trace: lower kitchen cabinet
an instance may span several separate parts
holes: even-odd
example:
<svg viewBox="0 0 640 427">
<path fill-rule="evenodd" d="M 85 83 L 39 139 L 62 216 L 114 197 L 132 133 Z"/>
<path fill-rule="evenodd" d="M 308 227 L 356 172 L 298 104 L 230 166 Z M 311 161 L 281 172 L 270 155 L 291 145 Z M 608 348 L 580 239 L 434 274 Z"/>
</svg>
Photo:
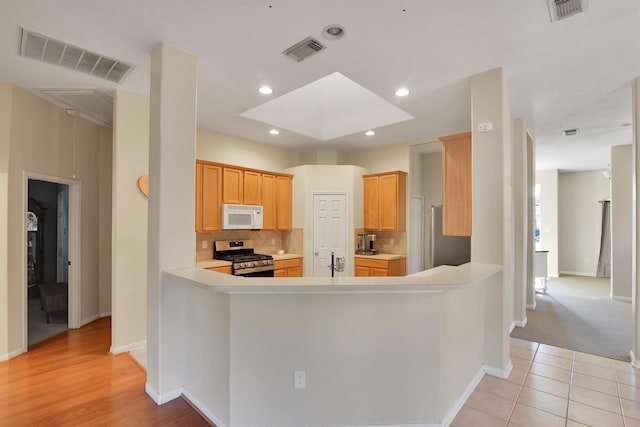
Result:
<svg viewBox="0 0 640 427">
<path fill-rule="evenodd" d="M 303 277 L 303 265 L 302 267 L 303 258 L 291 258 L 293 259 L 277 260 L 274 261 L 274 277 Z"/>
<path fill-rule="evenodd" d="M 354 267 L 355 267 L 355 277 L 382 276 L 406 276 L 406 258 L 395 259 L 391 260 L 369 258 L 355 257 Z"/>
<path fill-rule="evenodd" d="M 227 265 L 229 266 L 224 266 L 207 268 L 208 270 L 217 272 L 225 274 L 232 274 L 232 269 L 231 265 Z"/>
</svg>

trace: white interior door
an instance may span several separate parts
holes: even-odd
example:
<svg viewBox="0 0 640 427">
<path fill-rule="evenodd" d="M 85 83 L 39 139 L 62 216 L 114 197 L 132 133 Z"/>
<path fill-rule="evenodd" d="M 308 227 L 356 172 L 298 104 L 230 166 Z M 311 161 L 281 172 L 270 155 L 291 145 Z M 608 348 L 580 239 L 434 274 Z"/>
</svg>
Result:
<svg viewBox="0 0 640 427">
<path fill-rule="evenodd" d="M 335 257 L 344 257 L 347 262 L 351 261 L 347 256 L 347 239 L 348 231 L 347 229 L 346 194 L 313 194 L 313 252 L 314 256 L 313 271 L 313 277 L 331 277 L 331 254 L 333 251 Z M 335 272 L 335 277 L 347 276 L 348 266 L 345 266 L 344 272 Z"/>
</svg>

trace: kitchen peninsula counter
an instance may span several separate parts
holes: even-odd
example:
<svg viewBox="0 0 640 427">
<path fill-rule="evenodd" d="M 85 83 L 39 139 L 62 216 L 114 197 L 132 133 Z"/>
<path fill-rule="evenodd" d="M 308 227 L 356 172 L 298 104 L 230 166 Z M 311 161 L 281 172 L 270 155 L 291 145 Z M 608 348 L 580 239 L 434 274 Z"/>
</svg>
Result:
<svg viewBox="0 0 640 427">
<path fill-rule="evenodd" d="M 406 255 L 398 254 L 382 253 L 378 253 L 373 255 L 361 254 L 356 253 L 354 256 L 357 258 L 370 259 L 388 260 L 389 261 L 406 258 Z"/>
<path fill-rule="evenodd" d="M 170 362 L 164 364 L 164 374 L 174 381 L 155 396 L 156 401 L 166 401 L 183 394 L 217 425 L 229 427 L 242 426 L 307 425 L 449 425 L 470 393 L 486 372 L 505 377 L 510 372 L 508 326 L 504 312 L 495 308 L 503 300 L 502 267 L 490 264 L 469 263 L 458 267 L 444 266 L 403 277 L 271 278 L 229 276 L 195 267 L 165 271 L 163 280 L 170 296 L 164 302 L 165 315 L 160 339 L 164 344 L 163 360 L 179 360 L 185 368 L 174 371 Z M 293 388 L 294 371 L 304 371 L 306 385 L 304 389 Z"/>
</svg>

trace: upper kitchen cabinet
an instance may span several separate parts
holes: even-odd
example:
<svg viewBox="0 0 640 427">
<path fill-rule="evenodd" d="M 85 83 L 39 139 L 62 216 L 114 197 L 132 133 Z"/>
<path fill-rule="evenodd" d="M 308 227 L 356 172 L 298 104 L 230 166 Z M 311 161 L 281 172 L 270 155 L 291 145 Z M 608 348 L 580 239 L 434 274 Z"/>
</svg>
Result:
<svg viewBox="0 0 640 427">
<path fill-rule="evenodd" d="M 262 197 L 261 195 L 263 210 L 263 230 L 276 230 L 276 176 L 272 174 L 262 174 Z"/>
<path fill-rule="evenodd" d="M 276 178 L 276 230 L 290 230 L 292 227 L 292 176 L 288 175 L 278 175 Z"/>
<path fill-rule="evenodd" d="M 471 131 L 439 138 L 443 144 L 443 234 L 447 236 L 471 236 L 472 230 L 472 158 Z"/>
<path fill-rule="evenodd" d="M 196 161 L 196 192 L 195 197 L 196 201 L 195 214 L 195 232 L 212 232 L 221 230 L 222 179 L 222 168 L 219 166 L 200 161 Z"/>
<path fill-rule="evenodd" d="M 223 203 L 228 204 L 262 205 L 262 175 L 259 171 L 247 170 L 240 168 L 224 166 L 223 171 Z"/>
<path fill-rule="evenodd" d="M 262 205 L 262 188 L 263 178 L 261 173 L 257 171 L 253 171 L 245 170 L 243 173 L 243 204 L 250 205 Z"/>
<path fill-rule="evenodd" d="M 230 167 L 223 167 L 223 203 L 228 204 L 244 204 L 244 187 L 243 183 L 244 179 L 244 172 L 242 169 Z"/>
<path fill-rule="evenodd" d="M 404 231 L 406 227 L 406 173 L 399 171 L 367 175 L 363 175 L 364 193 L 364 226 L 365 230 L 393 231 Z"/>
</svg>

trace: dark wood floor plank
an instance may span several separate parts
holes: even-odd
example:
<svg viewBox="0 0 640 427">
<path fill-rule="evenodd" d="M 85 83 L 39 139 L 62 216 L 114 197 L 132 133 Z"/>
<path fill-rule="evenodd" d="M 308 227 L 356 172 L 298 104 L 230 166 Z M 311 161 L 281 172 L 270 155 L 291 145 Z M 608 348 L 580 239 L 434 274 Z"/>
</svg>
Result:
<svg viewBox="0 0 640 427">
<path fill-rule="evenodd" d="M 0 426 L 187 426 L 209 426 L 207 422 L 182 397 L 159 407 L 144 392 L 146 373 L 126 354 L 110 355 L 111 319 L 107 317 L 95 321 L 77 330 L 70 330 L 31 347 L 27 353 L 5 362 L 0 362 Z"/>
</svg>

